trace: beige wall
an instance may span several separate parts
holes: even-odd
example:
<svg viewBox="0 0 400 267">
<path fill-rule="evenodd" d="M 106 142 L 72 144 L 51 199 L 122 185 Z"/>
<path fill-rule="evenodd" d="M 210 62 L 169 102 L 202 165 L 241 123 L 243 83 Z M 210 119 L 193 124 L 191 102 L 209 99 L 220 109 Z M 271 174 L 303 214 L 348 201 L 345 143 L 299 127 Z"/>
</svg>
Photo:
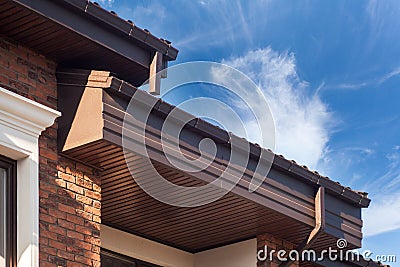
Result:
<svg viewBox="0 0 400 267">
<path fill-rule="evenodd" d="M 194 255 L 195 267 L 220 267 L 224 266 L 235 267 L 257 267 L 257 259 L 256 255 L 257 247 L 257 239 L 250 239 L 252 240 L 245 241 L 222 247 L 198 253 Z"/>
<path fill-rule="evenodd" d="M 141 260 L 166 267 L 194 267 L 194 263 L 193 254 L 151 241 L 119 230 L 102 225 L 100 233 L 101 241 L 101 246 L 106 249 Z"/>
<path fill-rule="evenodd" d="M 214 249 L 199 253 L 193 254 L 177 249 L 143 238 L 103 225 L 101 227 L 101 246 L 106 249 L 141 260 L 166 267 L 220 267 L 224 266 L 235 267 L 256 267 L 257 263 L 256 259 L 257 241 L 254 239 Z"/>
</svg>

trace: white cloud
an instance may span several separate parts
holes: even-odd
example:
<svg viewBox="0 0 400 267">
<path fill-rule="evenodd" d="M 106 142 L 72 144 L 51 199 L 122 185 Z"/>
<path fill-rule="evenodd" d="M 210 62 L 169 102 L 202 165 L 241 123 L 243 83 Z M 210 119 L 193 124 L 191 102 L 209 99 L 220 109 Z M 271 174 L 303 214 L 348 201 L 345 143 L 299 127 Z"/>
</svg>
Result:
<svg viewBox="0 0 400 267">
<path fill-rule="evenodd" d="M 346 83 L 338 84 L 334 86 L 331 87 L 334 87 L 336 89 L 347 89 L 354 90 L 359 89 L 365 87 L 369 85 L 370 84 L 366 82 L 363 82 L 359 83 Z"/>
<path fill-rule="evenodd" d="M 166 10 L 164 6 L 160 3 L 151 2 L 150 4 L 146 5 L 139 5 L 135 7 L 132 11 L 131 15 L 133 19 L 138 19 L 141 21 L 147 21 L 150 23 L 150 21 L 154 21 L 158 23 L 163 19 L 166 18 Z"/>
<path fill-rule="evenodd" d="M 400 209 L 400 192 L 395 193 L 387 195 L 382 194 L 373 198 L 374 200 L 368 209 L 363 210 L 364 234 L 366 237 L 380 234 L 382 233 L 400 229 L 400 213 L 398 212 Z"/>
<path fill-rule="evenodd" d="M 196 26 L 195 30 L 190 32 L 186 35 L 179 38 L 175 45 L 183 50 L 193 49 L 197 50 L 204 47 L 208 48 L 213 47 L 231 45 L 235 45 L 239 42 L 243 45 L 248 45 L 252 46 L 254 37 L 256 32 L 255 30 L 262 25 L 262 28 L 269 27 L 269 23 L 265 23 L 275 14 L 270 7 L 273 2 L 269 0 L 257 1 L 249 1 L 244 4 L 242 1 L 222 0 L 213 1 L 207 0 L 199 0 L 196 6 L 192 7 L 192 11 L 193 21 L 197 21 L 201 25 Z M 208 20 L 206 24 L 202 22 L 204 19 Z"/>
<path fill-rule="evenodd" d="M 392 78 L 393 77 L 400 75 L 400 67 L 398 68 L 397 68 L 383 76 L 379 81 L 379 84 L 383 83 L 388 80 Z"/>
<path fill-rule="evenodd" d="M 344 149 L 344 150 L 348 151 L 352 151 L 359 152 L 365 155 L 371 155 L 375 153 L 376 152 L 372 149 L 367 147 L 348 147 Z"/>
<path fill-rule="evenodd" d="M 299 163 L 308 165 L 311 168 L 315 168 L 324 155 L 327 145 L 332 127 L 333 118 L 327 107 L 316 94 L 312 95 L 308 93 L 308 83 L 301 80 L 296 71 L 296 63 L 294 54 L 286 52 L 280 53 L 275 51 L 269 47 L 252 51 L 241 57 L 232 58 L 228 60 L 224 60 L 223 63 L 238 69 L 247 75 L 257 83 L 265 95 L 272 111 L 276 126 L 276 152 L 281 153 L 287 157 L 294 159 Z M 250 106 L 264 109 L 266 108 L 257 104 L 257 99 L 255 98 L 254 103 L 250 103 Z"/>
<path fill-rule="evenodd" d="M 387 171 L 381 176 L 373 182 L 369 184 L 369 188 L 375 191 L 375 192 L 379 190 L 381 194 L 391 194 L 394 192 L 400 192 L 400 151 L 395 151 L 395 152 L 387 154 L 386 157 L 388 161 L 388 164 L 386 168 Z"/>
<path fill-rule="evenodd" d="M 378 77 L 376 77 L 367 81 L 359 82 L 353 82 L 343 83 L 328 85 L 323 84 L 323 86 L 321 86 L 321 90 L 331 89 L 340 90 L 338 89 L 347 90 L 356 90 L 370 86 L 378 86 L 382 84 L 391 79 L 400 75 L 400 67 L 398 67 Z"/>
<path fill-rule="evenodd" d="M 113 3 L 114 5 L 114 0 L 99 0 L 100 4 L 104 5 L 106 7 L 112 7 Z"/>
<path fill-rule="evenodd" d="M 372 201 L 370 207 L 364 211 L 363 218 L 365 225 L 364 231 L 366 236 L 371 236 L 394 230 L 400 229 L 400 213 L 398 212 L 400 209 L 400 152 L 398 151 L 399 147 L 395 146 L 394 148 L 395 152 L 389 153 L 386 157 L 388 161 L 387 170 L 383 175 L 370 184 L 367 188 L 372 190 L 375 192 L 371 197 Z"/>
</svg>

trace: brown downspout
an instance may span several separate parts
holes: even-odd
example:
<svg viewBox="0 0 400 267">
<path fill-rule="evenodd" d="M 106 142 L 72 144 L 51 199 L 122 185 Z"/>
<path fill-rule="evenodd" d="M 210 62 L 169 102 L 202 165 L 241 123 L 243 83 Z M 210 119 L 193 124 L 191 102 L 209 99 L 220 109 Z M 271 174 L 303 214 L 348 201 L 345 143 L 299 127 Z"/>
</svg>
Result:
<svg viewBox="0 0 400 267">
<path fill-rule="evenodd" d="M 325 188 L 321 186 L 320 186 L 316 194 L 315 199 L 315 220 L 316 224 L 314 228 L 310 233 L 307 239 L 305 240 L 300 244 L 299 245 L 296 250 L 298 251 L 299 255 L 305 250 L 309 249 L 323 231 L 324 231 L 325 227 Z M 294 261 L 288 260 L 290 261 L 281 262 L 280 267 L 287 267 L 291 265 Z"/>
</svg>

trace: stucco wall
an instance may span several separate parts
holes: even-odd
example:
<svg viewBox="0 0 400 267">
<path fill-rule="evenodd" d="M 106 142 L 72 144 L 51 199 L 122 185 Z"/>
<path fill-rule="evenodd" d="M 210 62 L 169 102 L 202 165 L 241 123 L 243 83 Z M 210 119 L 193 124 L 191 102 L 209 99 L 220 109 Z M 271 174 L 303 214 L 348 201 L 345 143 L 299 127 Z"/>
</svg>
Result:
<svg viewBox="0 0 400 267">
<path fill-rule="evenodd" d="M 251 240 L 245 241 L 222 247 L 194 254 L 194 267 L 219 267 L 223 266 L 236 267 L 248 267 L 257 266 L 257 256 L 256 258 L 257 240 L 252 238 Z"/>
<path fill-rule="evenodd" d="M 106 249 L 138 259 L 166 267 L 194 267 L 194 263 L 193 254 L 186 252 L 164 245 L 115 229 L 102 224 L 100 234 L 102 247 Z"/>
<path fill-rule="evenodd" d="M 246 241 L 194 254 L 193 254 L 164 245 L 103 225 L 102 225 L 100 234 L 102 247 L 109 250 L 138 259 L 166 267 L 219 267 L 223 266 L 236 267 L 257 267 L 256 253 L 257 245 L 257 240 L 253 239 Z"/>
</svg>

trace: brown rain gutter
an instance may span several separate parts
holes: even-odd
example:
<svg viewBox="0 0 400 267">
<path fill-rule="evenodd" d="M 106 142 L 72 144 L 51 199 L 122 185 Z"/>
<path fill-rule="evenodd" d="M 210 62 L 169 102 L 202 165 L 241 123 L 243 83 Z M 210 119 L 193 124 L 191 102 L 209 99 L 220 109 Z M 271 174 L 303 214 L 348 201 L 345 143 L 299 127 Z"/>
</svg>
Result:
<svg viewBox="0 0 400 267">
<path fill-rule="evenodd" d="M 316 194 L 315 199 L 315 221 L 316 223 L 314 228 L 310 233 L 307 239 L 302 242 L 296 249 L 298 251 L 299 255 L 305 250 L 309 249 L 317 239 L 322 232 L 324 231 L 325 227 L 325 188 L 322 186 L 320 186 Z M 291 265 L 294 261 L 290 260 L 288 261 L 283 262 L 278 266 L 283 267 L 287 267 Z"/>
</svg>

